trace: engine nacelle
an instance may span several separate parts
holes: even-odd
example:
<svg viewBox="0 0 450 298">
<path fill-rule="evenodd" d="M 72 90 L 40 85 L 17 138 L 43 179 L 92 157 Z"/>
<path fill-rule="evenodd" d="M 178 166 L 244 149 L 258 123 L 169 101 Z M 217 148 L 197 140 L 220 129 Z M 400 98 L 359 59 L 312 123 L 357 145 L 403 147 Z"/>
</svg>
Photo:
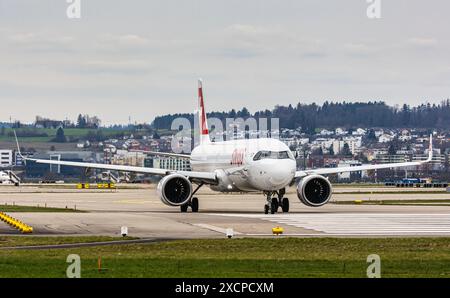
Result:
<svg viewBox="0 0 450 298">
<path fill-rule="evenodd" d="M 185 176 L 178 174 L 171 174 L 161 179 L 157 187 L 157 193 L 163 203 L 170 206 L 178 206 L 186 204 L 189 200 L 191 196 L 192 192 L 192 184 Z"/>
<path fill-rule="evenodd" d="M 297 193 L 298 197 L 302 203 L 308 206 L 313 207 L 318 207 L 323 205 L 327 203 L 331 197 L 332 193 L 332 187 L 330 182 L 324 177 L 320 175 L 311 175 L 305 177 L 301 179 L 297 186 Z"/>
<path fill-rule="evenodd" d="M 222 192 L 229 192 L 236 191 L 236 189 L 228 174 L 222 169 L 220 169 L 215 171 L 216 176 L 217 184 L 211 184 L 210 187 L 213 191 Z"/>
</svg>

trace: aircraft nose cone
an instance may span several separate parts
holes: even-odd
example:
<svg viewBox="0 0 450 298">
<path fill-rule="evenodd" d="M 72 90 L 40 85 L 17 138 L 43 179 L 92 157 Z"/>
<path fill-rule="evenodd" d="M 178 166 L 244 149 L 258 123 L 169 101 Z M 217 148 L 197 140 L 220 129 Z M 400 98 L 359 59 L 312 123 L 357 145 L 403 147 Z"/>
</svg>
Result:
<svg viewBox="0 0 450 298">
<path fill-rule="evenodd" d="M 277 190 L 287 186 L 292 180 L 295 174 L 296 165 L 294 160 L 266 160 L 261 162 L 258 166 L 258 170 L 254 174 L 254 185 L 258 188 L 262 190 Z"/>
<path fill-rule="evenodd" d="M 285 166 L 281 165 L 282 166 L 278 166 L 271 169 L 267 172 L 267 179 L 270 184 L 275 186 L 279 186 L 287 184 L 292 180 L 293 176 L 293 174 L 290 168 L 290 167 Z"/>
</svg>

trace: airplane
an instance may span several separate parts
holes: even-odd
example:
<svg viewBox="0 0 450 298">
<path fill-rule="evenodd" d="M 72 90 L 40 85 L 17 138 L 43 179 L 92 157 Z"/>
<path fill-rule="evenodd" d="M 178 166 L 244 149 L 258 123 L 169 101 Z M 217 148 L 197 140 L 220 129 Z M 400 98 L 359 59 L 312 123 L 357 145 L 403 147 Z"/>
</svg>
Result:
<svg viewBox="0 0 450 298">
<path fill-rule="evenodd" d="M 296 187 L 298 199 L 307 206 L 318 207 L 325 205 L 330 199 L 332 195 L 332 185 L 324 175 L 348 172 L 402 167 L 417 166 L 431 161 L 433 156 L 432 135 L 430 138 L 428 158 L 423 161 L 329 168 L 297 170 L 295 157 L 288 146 L 279 140 L 270 138 L 245 139 L 214 142 L 210 140 L 204 102 L 202 80 L 198 80 L 198 111 L 200 131 L 199 145 L 193 149 L 190 155 L 162 153 L 166 156 L 189 158 L 192 171 L 183 171 L 120 165 L 51 160 L 22 157 L 25 161 L 33 161 L 38 163 L 140 173 L 164 176 L 157 185 L 157 194 L 163 203 L 169 206 L 179 207 L 181 212 L 186 212 L 190 206 L 192 212 L 199 212 L 199 200 L 195 195 L 202 186 L 207 185 L 214 191 L 223 192 L 262 192 L 266 199 L 264 206 L 264 214 L 275 214 L 281 206 L 282 212 L 289 212 L 289 200 L 285 195 L 287 187 L 299 180 Z M 21 156 L 18 140 L 16 136 L 18 151 Z"/>
<path fill-rule="evenodd" d="M 10 178 L 8 174 L 6 172 L 0 171 L 0 184 L 3 183 L 8 183 L 10 182 Z"/>
<path fill-rule="evenodd" d="M 0 171 L 0 184 L 14 184 L 15 186 L 19 186 L 20 182 L 20 178 L 17 177 L 12 171 L 8 170 L 6 171 Z"/>
</svg>

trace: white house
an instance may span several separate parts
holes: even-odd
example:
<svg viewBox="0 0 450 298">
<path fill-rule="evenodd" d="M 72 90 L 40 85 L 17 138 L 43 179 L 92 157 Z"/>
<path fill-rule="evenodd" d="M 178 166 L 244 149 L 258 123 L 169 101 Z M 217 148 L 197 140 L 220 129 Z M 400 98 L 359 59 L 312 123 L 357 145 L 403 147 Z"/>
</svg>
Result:
<svg viewBox="0 0 450 298">
<path fill-rule="evenodd" d="M 403 135 L 403 134 L 399 136 L 399 140 L 402 141 L 408 141 L 412 139 L 412 136 L 410 135 Z"/>
<path fill-rule="evenodd" d="M 341 140 L 336 140 L 332 143 L 334 154 L 341 154 L 345 144 L 348 144 L 349 149 L 352 154 L 354 155 L 357 147 L 356 144 L 356 142 L 352 140 L 347 141 Z"/>
<path fill-rule="evenodd" d="M 348 132 L 344 130 L 341 128 L 336 128 L 335 133 L 337 135 L 344 135 L 348 133 Z"/>
<path fill-rule="evenodd" d="M 352 132 L 352 135 L 364 135 L 366 134 L 366 130 L 361 128 L 360 128 L 356 129 L 356 130 Z"/>
<path fill-rule="evenodd" d="M 322 131 L 321 129 L 320 135 L 325 136 L 329 135 L 333 135 L 335 133 L 332 131 L 328 131 L 330 130 L 323 129 Z"/>
<path fill-rule="evenodd" d="M 378 141 L 378 142 L 382 143 L 386 143 L 391 141 L 393 140 L 393 136 L 392 136 L 388 134 L 383 134 L 379 136 Z"/>
<path fill-rule="evenodd" d="M 384 131 L 381 129 L 377 130 L 375 130 L 374 133 L 377 138 L 384 134 Z"/>
</svg>

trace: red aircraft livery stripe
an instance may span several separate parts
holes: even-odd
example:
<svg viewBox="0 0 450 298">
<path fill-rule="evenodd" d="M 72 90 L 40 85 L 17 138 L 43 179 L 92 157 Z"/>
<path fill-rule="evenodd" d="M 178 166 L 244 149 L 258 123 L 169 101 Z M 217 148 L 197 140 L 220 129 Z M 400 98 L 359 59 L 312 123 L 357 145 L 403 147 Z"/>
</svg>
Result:
<svg viewBox="0 0 450 298">
<path fill-rule="evenodd" d="M 206 122 L 206 117 L 204 105 L 203 94 L 201 82 L 199 82 L 198 95 L 200 104 L 201 114 L 201 124 L 200 122 L 201 128 L 201 134 L 204 135 L 208 135 L 209 133 L 209 131 Z"/>
</svg>

